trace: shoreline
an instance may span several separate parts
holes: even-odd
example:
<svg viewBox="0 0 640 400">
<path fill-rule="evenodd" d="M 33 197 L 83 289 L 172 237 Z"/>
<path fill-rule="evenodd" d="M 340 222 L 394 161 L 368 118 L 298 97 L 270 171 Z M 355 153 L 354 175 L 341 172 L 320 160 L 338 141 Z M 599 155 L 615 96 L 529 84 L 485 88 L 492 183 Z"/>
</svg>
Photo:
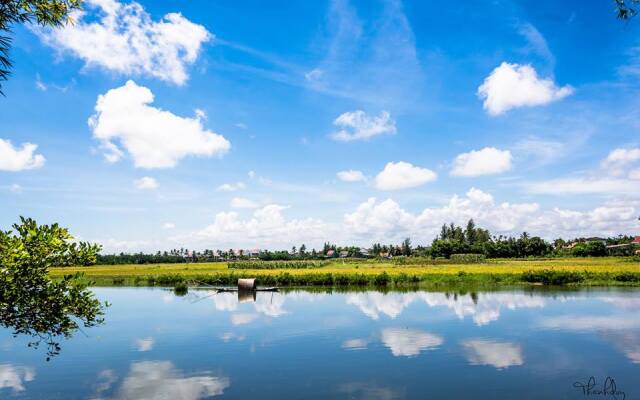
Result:
<svg viewBox="0 0 640 400">
<path fill-rule="evenodd" d="M 239 278 L 255 278 L 260 286 L 299 287 L 389 287 L 417 286 L 423 288 L 454 287 L 555 286 L 607 286 L 640 287 L 640 263 L 631 257 L 604 257 L 600 258 L 581 258 L 518 260 L 496 259 L 476 264 L 414 264 L 383 262 L 376 260 L 338 260 L 329 262 L 326 266 L 307 268 L 270 268 L 268 264 L 261 269 L 240 269 L 228 268 L 227 262 L 192 264 L 99 265 L 84 267 L 63 267 L 50 269 L 50 277 L 57 278 L 71 274 L 82 273 L 85 280 L 91 281 L 93 286 L 162 286 L 171 287 L 179 283 L 195 281 L 209 285 L 234 286 Z"/>
</svg>

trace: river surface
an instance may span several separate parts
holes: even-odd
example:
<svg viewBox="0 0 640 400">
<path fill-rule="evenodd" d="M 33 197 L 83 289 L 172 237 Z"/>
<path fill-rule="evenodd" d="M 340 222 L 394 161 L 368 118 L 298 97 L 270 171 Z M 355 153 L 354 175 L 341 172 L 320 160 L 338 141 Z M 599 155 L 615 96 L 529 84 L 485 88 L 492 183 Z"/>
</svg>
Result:
<svg viewBox="0 0 640 400">
<path fill-rule="evenodd" d="M 156 288 L 95 288 L 98 297 L 111 302 L 104 325 L 78 332 L 70 339 L 62 341 L 60 354 L 45 362 L 46 349 L 28 348 L 28 338 L 14 338 L 9 330 L 0 330 L 0 398 L 39 399 L 263 399 L 640 399 L 640 290 L 591 289 L 576 291 L 521 290 L 465 293 L 427 292 L 315 292 L 257 293 L 256 298 L 230 293 L 215 294 L 205 290 L 192 290 L 182 298 L 168 290 Z"/>
</svg>

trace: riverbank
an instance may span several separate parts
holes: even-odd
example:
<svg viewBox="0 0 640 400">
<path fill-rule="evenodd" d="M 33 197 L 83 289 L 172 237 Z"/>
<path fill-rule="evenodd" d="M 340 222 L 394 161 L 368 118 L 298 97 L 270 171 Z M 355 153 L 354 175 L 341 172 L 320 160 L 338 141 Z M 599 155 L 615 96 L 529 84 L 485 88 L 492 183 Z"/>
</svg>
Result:
<svg viewBox="0 0 640 400">
<path fill-rule="evenodd" d="M 55 278 L 80 272 L 97 286 L 128 285 L 153 286 L 171 286 L 183 281 L 195 281 L 212 285 L 234 285 L 239 277 L 255 277 L 260 285 L 295 286 L 359 286 L 418 285 L 422 286 L 461 285 L 499 286 L 506 285 L 562 285 L 585 286 L 640 286 L 640 263 L 637 258 L 619 257 L 579 258 L 522 260 L 504 259 L 489 260 L 479 264 L 457 264 L 407 259 L 403 261 L 377 260 L 337 260 L 306 268 L 273 268 L 245 269 L 229 268 L 227 262 L 186 264 L 106 265 L 79 267 L 51 268 L 50 275 Z"/>
</svg>

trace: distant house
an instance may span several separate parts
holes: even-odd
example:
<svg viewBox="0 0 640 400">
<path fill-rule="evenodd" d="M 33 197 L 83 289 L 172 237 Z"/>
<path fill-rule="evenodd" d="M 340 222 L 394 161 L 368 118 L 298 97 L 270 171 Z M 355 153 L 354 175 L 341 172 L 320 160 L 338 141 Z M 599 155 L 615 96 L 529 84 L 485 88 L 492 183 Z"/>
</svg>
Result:
<svg viewBox="0 0 640 400">
<path fill-rule="evenodd" d="M 364 257 L 368 257 L 369 255 L 369 251 L 366 249 L 360 249 L 359 252 L 360 255 Z"/>
<path fill-rule="evenodd" d="M 335 251 L 331 249 L 332 250 L 328 250 L 326 254 L 326 257 L 334 257 L 335 253 Z"/>
<path fill-rule="evenodd" d="M 349 256 L 349 252 L 345 250 L 344 250 L 339 253 L 340 258 L 345 258 Z"/>
<path fill-rule="evenodd" d="M 260 249 L 250 249 L 252 250 L 247 250 L 247 254 L 250 257 L 258 257 L 260 254 Z"/>
<path fill-rule="evenodd" d="M 632 242 L 631 243 L 635 245 L 640 245 L 640 236 L 636 236 Z"/>
</svg>

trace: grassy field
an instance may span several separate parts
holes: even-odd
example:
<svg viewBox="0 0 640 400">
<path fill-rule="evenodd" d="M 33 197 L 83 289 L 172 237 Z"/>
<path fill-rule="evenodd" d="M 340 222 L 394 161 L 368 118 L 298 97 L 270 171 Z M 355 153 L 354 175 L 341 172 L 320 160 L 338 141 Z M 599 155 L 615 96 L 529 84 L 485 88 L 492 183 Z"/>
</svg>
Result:
<svg viewBox="0 0 640 400">
<path fill-rule="evenodd" d="M 306 268 L 277 268 L 243 269 L 229 268 L 228 263 L 164 264 L 132 265 L 101 265 L 85 267 L 52 268 L 49 275 L 56 277 L 81 272 L 96 285 L 153 285 L 172 286 L 179 282 L 194 281 L 215 285 L 234 285 L 239 277 L 255 277 L 260 285 L 297 286 L 365 286 L 413 285 L 426 286 L 451 285 L 591 285 L 640 286 L 640 261 L 636 258 L 606 257 L 602 258 L 583 258 L 516 260 L 503 259 L 486 261 L 480 264 L 456 264 L 417 259 L 406 259 L 403 264 L 397 261 L 351 260 L 337 260 Z"/>
</svg>

